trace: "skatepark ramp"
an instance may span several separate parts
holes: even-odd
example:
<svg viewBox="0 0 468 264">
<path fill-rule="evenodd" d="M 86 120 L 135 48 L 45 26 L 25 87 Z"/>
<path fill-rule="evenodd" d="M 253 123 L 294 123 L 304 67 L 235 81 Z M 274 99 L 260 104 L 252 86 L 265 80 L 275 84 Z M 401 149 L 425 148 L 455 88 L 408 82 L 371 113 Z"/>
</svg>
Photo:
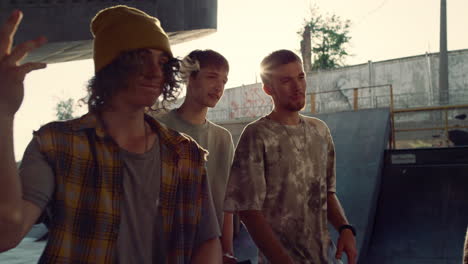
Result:
<svg viewBox="0 0 468 264">
<path fill-rule="evenodd" d="M 380 189 L 385 150 L 390 136 L 390 110 L 386 108 L 378 108 L 355 111 L 310 115 L 317 117 L 326 122 L 330 129 L 335 144 L 336 154 L 337 184 L 337 194 L 346 212 L 349 221 L 356 227 L 358 235 L 357 240 L 359 255 L 365 255 L 367 251 L 372 232 Z M 336 231 L 331 231 L 333 239 L 336 243 L 337 235 Z M 344 263 L 347 263 L 346 257 L 343 257 Z"/>
<path fill-rule="evenodd" d="M 370 109 L 353 112 L 345 112 L 315 115 L 327 123 L 334 138 L 337 158 L 337 193 L 351 223 L 357 227 L 358 233 L 357 239 L 359 254 L 358 264 L 461 264 L 464 238 L 468 222 L 468 147 L 436 148 L 393 150 L 386 149 L 390 132 L 389 109 Z M 338 235 L 333 230 L 332 235 L 335 242 Z"/>
<path fill-rule="evenodd" d="M 464 238 L 468 221 L 468 147 L 458 147 L 454 148 L 441 148 L 394 150 L 386 152 L 385 165 L 373 233 L 370 240 L 368 253 L 360 263 L 373 264 L 458 264 L 462 262 L 462 257 Z"/>
</svg>

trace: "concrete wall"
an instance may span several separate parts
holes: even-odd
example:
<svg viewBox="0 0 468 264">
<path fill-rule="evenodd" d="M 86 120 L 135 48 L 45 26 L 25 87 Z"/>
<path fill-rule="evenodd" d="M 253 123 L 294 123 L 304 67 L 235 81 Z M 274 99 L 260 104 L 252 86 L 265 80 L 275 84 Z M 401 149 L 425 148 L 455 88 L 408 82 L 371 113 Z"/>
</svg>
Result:
<svg viewBox="0 0 468 264">
<path fill-rule="evenodd" d="M 308 82 L 309 80 L 308 92 L 320 92 L 334 90 L 343 90 L 349 100 L 349 95 L 353 95 L 351 91 L 344 91 L 348 88 L 352 88 L 391 84 L 393 88 L 395 104 L 395 108 L 406 108 L 422 106 L 434 106 L 439 105 L 438 74 L 439 66 L 438 53 L 390 60 L 345 67 L 339 69 L 313 72 L 309 75 Z M 468 101 L 468 50 L 449 51 L 449 78 L 450 104 L 460 104 Z M 388 97 L 389 93 L 387 88 L 378 88 L 369 92 L 364 90 L 362 94 L 358 94 L 363 97 L 371 95 L 372 100 L 367 102 L 367 106 L 371 107 L 380 107 L 389 102 L 384 96 Z M 324 103 L 326 95 L 320 103 Z"/>
<path fill-rule="evenodd" d="M 315 71 L 308 74 L 307 81 L 307 94 L 335 90 L 339 92 L 317 94 L 316 99 L 316 109 L 318 113 L 345 111 L 352 110 L 353 104 L 353 91 L 349 88 L 388 85 L 384 86 L 359 90 L 359 108 L 373 108 L 388 107 L 390 103 L 389 85 L 391 84 L 393 88 L 395 108 L 406 108 L 439 105 L 438 78 L 438 54 L 436 53 L 377 62 L 373 62 L 324 71 Z M 257 83 L 226 90 L 224 96 L 215 109 L 209 109 L 209 119 L 216 121 L 223 121 L 237 119 L 258 117 L 268 112 L 271 108 L 271 102 L 268 96 L 262 91 L 261 84 Z M 468 50 L 449 51 L 449 104 L 466 104 L 468 100 Z M 310 113 L 310 99 L 308 95 L 305 111 Z"/>
<path fill-rule="evenodd" d="M 223 96 L 214 109 L 209 109 L 208 118 L 214 121 L 224 121 L 258 117 L 266 114 L 270 112 L 272 108 L 272 102 L 270 97 L 265 94 L 260 83 L 248 85 L 226 90 Z"/>
</svg>

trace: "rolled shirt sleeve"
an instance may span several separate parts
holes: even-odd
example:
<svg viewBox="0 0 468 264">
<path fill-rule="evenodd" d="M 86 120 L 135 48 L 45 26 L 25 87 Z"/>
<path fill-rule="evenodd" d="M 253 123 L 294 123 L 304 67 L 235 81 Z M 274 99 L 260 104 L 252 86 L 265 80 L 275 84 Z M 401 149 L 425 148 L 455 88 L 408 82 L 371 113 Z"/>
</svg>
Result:
<svg viewBox="0 0 468 264">
<path fill-rule="evenodd" d="M 330 131 L 327 126 L 326 131 L 326 136 L 328 148 L 326 172 L 327 190 L 328 192 L 332 192 L 335 193 L 336 191 L 336 159 L 334 143 Z"/>
<path fill-rule="evenodd" d="M 233 163 L 231 169 L 229 180 L 227 188 L 224 206 L 224 211 L 235 212 L 249 210 L 262 210 L 266 194 L 265 168 L 264 165 L 264 148 L 262 140 L 258 135 L 253 127 L 247 126 L 244 130 L 235 151 Z"/>
<path fill-rule="evenodd" d="M 40 147 L 37 138 L 33 137 L 25 151 L 19 169 L 19 174 L 22 183 L 23 199 L 33 203 L 43 210 L 45 208 L 52 198 L 55 187 L 55 179 L 53 170 L 47 161 L 43 153 L 40 152 Z"/>
<path fill-rule="evenodd" d="M 216 212 L 213 201 L 211 190 L 206 177 L 205 178 L 202 183 L 202 189 L 206 191 L 207 195 L 204 195 L 202 209 L 202 213 L 200 222 L 198 223 L 195 241 L 195 247 L 197 247 L 209 240 L 220 237 L 221 235 Z"/>
</svg>

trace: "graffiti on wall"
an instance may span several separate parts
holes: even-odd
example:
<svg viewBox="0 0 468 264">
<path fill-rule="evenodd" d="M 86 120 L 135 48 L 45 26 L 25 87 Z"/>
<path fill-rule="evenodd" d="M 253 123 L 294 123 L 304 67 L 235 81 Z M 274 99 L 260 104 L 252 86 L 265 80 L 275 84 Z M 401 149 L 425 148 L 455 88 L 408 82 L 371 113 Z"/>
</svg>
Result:
<svg viewBox="0 0 468 264">
<path fill-rule="evenodd" d="M 229 119 L 246 118 L 253 118 L 261 116 L 268 114 L 272 107 L 272 103 L 270 97 L 264 93 L 262 89 L 260 84 L 256 84 L 243 87 L 240 92 L 240 96 L 236 96 L 236 94 L 232 94 L 235 96 L 230 96 L 229 105 Z"/>
</svg>

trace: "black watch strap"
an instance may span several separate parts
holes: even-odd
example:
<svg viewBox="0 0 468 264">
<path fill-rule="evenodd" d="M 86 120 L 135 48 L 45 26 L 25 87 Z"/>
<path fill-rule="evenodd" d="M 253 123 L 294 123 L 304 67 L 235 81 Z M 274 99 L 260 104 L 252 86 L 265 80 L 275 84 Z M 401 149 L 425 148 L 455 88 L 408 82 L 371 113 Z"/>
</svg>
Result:
<svg viewBox="0 0 468 264">
<path fill-rule="evenodd" d="M 338 228 L 338 231 L 340 235 L 341 233 L 344 229 L 348 229 L 352 231 L 353 235 L 356 236 L 356 230 L 352 225 L 346 224 L 347 225 L 343 225 Z"/>
</svg>

